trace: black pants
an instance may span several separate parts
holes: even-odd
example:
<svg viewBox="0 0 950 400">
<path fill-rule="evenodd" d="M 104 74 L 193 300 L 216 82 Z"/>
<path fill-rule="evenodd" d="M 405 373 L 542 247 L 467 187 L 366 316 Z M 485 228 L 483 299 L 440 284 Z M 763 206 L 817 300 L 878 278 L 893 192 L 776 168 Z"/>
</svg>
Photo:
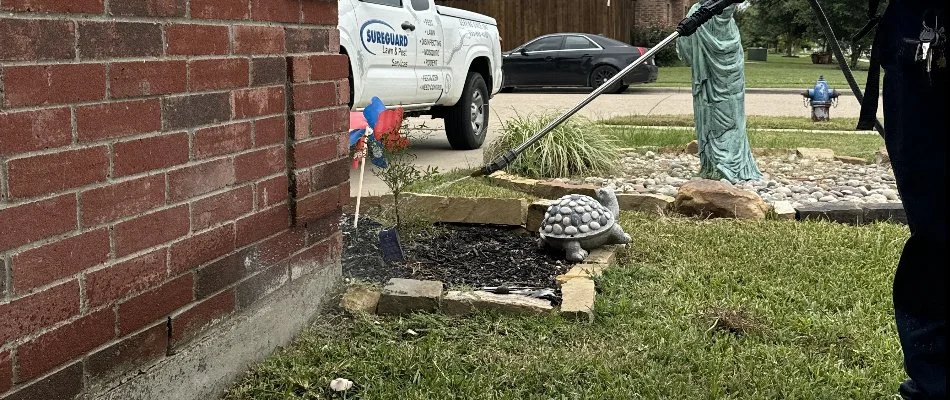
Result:
<svg viewBox="0 0 950 400">
<path fill-rule="evenodd" d="M 904 366 L 909 379 L 901 385 L 900 392 L 907 399 L 942 399 L 946 397 L 947 250 L 946 190 L 947 118 L 947 68 L 935 68 L 928 74 L 919 62 L 914 62 L 912 51 L 916 48 L 903 42 L 902 37 L 918 38 L 922 19 L 933 22 L 933 10 L 925 11 L 928 7 L 944 1 L 932 3 L 896 0 L 891 3 L 881 23 L 882 64 L 884 69 L 883 105 L 886 143 L 911 234 L 903 249 L 893 283 L 893 298 L 897 328 L 904 356 Z M 941 25 L 946 26 L 946 13 L 939 9 Z"/>
</svg>

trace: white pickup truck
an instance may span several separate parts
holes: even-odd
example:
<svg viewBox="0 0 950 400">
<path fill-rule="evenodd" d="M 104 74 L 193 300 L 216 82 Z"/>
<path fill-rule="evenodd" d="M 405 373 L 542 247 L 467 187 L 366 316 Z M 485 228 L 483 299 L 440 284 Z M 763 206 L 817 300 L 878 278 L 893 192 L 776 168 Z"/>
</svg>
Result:
<svg viewBox="0 0 950 400">
<path fill-rule="evenodd" d="M 373 96 L 377 96 L 388 106 L 402 106 L 408 115 L 430 115 L 436 118 L 444 118 L 448 141 L 453 149 L 466 150 L 479 148 L 484 141 L 487 130 L 489 99 L 499 92 L 502 82 L 502 58 L 497 24 L 494 19 L 481 14 L 434 4 L 434 0 L 338 0 L 341 53 L 348 55 L 350 63 L 350 108 L 356 111 L 368 105 Z"/>
</svg>

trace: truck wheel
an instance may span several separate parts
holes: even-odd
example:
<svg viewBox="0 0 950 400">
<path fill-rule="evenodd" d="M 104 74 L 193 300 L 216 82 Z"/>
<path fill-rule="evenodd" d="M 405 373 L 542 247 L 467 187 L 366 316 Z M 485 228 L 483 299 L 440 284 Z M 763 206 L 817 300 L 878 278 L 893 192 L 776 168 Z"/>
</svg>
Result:
<svg viewBox="0 0 950 400">
<path fill-rule="evenodd" d="M 445 116 L 445 122 L 447 137 L 452 148 L 456 150 L 468 150 L 480 148 L 486 137 L 489 116 L 487 111 L 489 99 L 487 86 L 481 74 L 473 72 L 469 72 L 460 100 L 448 110 Z"/>
</svg>

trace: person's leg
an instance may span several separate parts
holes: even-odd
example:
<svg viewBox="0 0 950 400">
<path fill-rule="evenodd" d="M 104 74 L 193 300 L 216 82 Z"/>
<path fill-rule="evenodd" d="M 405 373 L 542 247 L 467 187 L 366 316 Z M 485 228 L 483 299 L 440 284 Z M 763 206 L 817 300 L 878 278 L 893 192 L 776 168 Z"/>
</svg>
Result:
<svg viewBox="0 0 950 400">
<path fill-rule="evenodd" d="M 897 327 L 904 356 L 904 366 L 909 378 L 901 387 L 901 394 L 908 399 L 946 398 L 946 319 L 947 311 L 945 258 L 947 253 L 946 240 L 946 160 L 948 127 L 946 123 L 946 69 L 934 70 L 930 76 L 917 64 L 899 61 L 886 67 L 883 92 L 884 104 L 885 140 L 908 221 L 911 235 L 904 247 L 895 275 L 893 297 Z M 919 24 L 919 19 L 911 22 L 909 18 L 900 24 Z"/>
</svg>

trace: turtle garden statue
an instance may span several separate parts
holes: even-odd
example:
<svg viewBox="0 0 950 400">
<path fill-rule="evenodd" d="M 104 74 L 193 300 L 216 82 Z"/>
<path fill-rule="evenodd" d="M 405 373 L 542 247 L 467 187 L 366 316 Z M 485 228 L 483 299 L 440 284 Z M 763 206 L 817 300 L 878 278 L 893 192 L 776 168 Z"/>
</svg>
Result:
<svg viewBox="0 0 950 400">
<path fill-rule="evenodd" d="M 547 209 L 539 231 L 542 246 L 565 250 L 567 261 L 578 262 L 583 261 L 591 250 L 603 245 L 614 244 L 625 244 L 631 242 L 631 237 L 623 231 L 617 220 L 619 213 L 619 205 L 614 191 L 609 188 L 598 188 L 596 192 L 597 199 L 585 195 L 571 194 L 563 196 Z"/>
</svg>

